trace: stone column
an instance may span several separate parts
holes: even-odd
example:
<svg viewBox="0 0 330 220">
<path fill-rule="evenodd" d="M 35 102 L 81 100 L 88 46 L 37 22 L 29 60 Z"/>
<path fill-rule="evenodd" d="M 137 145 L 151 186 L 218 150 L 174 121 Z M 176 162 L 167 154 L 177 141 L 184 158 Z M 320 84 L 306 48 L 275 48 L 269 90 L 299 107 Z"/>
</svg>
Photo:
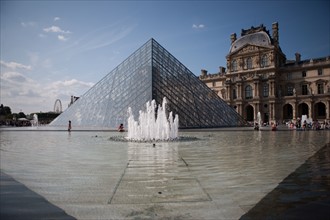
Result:
<svg viewBox="0 0 330 220">
<path fill-rule="evenodd" d="M 254 97 L 257 98 L 259 97 L 259 83 L 256 81 L 254 81 L 254 91 L 255 89 L 254 93 Z"/>
<path fill-rule="evenodd" d="M 270 97 L 274 97 L 275 95 L 275 85 L 274 80 L 270 80 L 269 82 L 270 86 L 269 84 L 270 88 Z"/>
<path fill-rule="evenodd" d="M 225 83 L 226 85 L 226 95 L 227 93 L 226 99 L 227 101 L 231 101 L 232 99 L 233 93 L 232 95 L 231 87 L 231 83 L 230 78 L 228 81 L 227 79 Z"/>
<path fill-rule="evenodd" d="M 330 108 L 329 110 L 330 106 L 330 102 L 326 102 L 325 106 L 326 108 L 326 119 L 330 119 Z"/>
<path fill-rule="evenodd" d="M 242 104 L 238 104 L 237 106 L 237 110 L 240 115 L 243 116 L 242 113 L 243 112 L 242 109 Z"/>
<path fill-rule="evenodd" d="M 237 82 L 237 99 L 241 100 L 242 98 L 242 82 L 238 81 L 240 82 Z"/>
<path fill-rule="evenodd" d="M 305 103 L 308 105 L 308 112 L 309 114 L 307 116 L 308 118 L 312 118 L 313 115 L 311 114 L 313 113 L 312 110 L 312 103 L 310 102 Z"/>
<path fill-rule="evenodd" d="M 270 114 L 270 122 L 275 122 L 275 114 L 274 116 L 275 110 L 274 108 L 275 106 L 273 102 L 271 103 L 270 104 L 270 110 L 269 108 Z"/>
<path fill-rule="evenodd" d="M 297 107 L 297 103 L 295 102 L 294 101 L 292 106 L 293 110 L 293 116 L 292 116 L 295 121 L 296 119 L 296 115 L 297 115 L 296 111 Z"/>
<path fill-rule="evenodd" d="M 254 108 L 254 119 L 257 120 L 257 115 L 259 111 L 260 113 L 260 107 L 259 103 L 255 103 L 253 104 Z"/>
</svg>

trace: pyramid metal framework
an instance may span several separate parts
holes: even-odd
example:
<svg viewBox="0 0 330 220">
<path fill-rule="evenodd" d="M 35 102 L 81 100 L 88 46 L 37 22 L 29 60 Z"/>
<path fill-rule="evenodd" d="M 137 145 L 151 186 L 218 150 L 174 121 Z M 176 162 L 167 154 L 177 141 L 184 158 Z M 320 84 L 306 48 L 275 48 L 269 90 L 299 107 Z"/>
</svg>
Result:
<svg viewBox="0 0 330 220">
<path fill-rule="evenodd" d="M 214 92 L 201 81 L 188 69 L 179 61 L 158 43 L 154 39 L 150 39 L 141 47 L 137 50 L 90 89 L 52 122 L 50 126 L 66 126 L 71 119 L 73 127 L 94 127 L 117 128 L 120 123 L 127 124 L 127 113 L 128 107 L 131 107 L 136 120 L 140 110 L 145 110 L 146 106 L 146 102 L 155 99 L 158 104 L 162 103 L 163 97 L 167 97 L 169 111 L 179 115 L 179 128 L 203 128 L 243 126 L 245 122 L 240 115 Z"/>
</svg>

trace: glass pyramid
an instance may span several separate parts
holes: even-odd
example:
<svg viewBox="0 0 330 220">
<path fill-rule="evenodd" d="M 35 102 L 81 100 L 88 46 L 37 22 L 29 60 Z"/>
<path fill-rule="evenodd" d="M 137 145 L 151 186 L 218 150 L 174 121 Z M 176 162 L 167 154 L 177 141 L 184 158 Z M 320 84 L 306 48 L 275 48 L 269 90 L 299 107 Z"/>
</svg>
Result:
<svg viewBox="0 0 330 220">
<path fill-rule="evenodd" d="M 71 119 L 73 127 L 94 127 L 117 128 L 120 123 L 127 124 L 127 113 L 128 107 L 131 107 L 136 120 L 140 110 L 145 110 L 146 102 L 155 99 L 158 104 L 161 104 L 164 96 L 168 99 L 168 109 L 179 116 L 179 128 L 203 128 L 237 126 L 242 126 L 245 122 L 237 112 L 223 101 L 220 97 L 209 88 L 201 81 L 188 69 L 157 42 L 153 39 L 151 39 L 137 50 L 96 84 L 53 121 L 51 122 L 50 126 L 66 126 Z"/>
</svg>

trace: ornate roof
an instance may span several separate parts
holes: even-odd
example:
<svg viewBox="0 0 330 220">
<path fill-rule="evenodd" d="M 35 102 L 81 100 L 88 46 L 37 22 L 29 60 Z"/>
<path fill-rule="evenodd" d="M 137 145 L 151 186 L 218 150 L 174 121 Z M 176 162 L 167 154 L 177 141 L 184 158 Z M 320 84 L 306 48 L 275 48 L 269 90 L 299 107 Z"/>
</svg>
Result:
<svg viewBox="0 0 330 220">
<path fill-rule="evenodd" d="M 263 30 L 262 31 L 254 33 L 253 31 L 251 34 L 246 34 L 247 31 L 245 31 L 245 34 L 236 40 L 232 45 L 230 49 L 230 53 L 233 53 L 237 51 L 243 47 L 248 44 L 258 46 L 268 47 L 272 46 L 272 42 L 270 37 L 268 33 Z"/>
</svg>

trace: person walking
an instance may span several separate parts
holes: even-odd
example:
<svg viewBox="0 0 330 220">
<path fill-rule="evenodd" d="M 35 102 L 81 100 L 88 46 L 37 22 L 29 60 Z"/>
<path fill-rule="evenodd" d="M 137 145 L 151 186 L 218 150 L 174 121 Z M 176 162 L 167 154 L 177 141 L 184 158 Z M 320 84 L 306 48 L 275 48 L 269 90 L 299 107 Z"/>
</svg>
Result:
<svg viewBox="0 0 330 220">
<path fill-rule="evenodd" d="M 68 130 L 70 132 L 72 127 L 71 126 L 71 121 L 69 119 Z"/>
</svg>

